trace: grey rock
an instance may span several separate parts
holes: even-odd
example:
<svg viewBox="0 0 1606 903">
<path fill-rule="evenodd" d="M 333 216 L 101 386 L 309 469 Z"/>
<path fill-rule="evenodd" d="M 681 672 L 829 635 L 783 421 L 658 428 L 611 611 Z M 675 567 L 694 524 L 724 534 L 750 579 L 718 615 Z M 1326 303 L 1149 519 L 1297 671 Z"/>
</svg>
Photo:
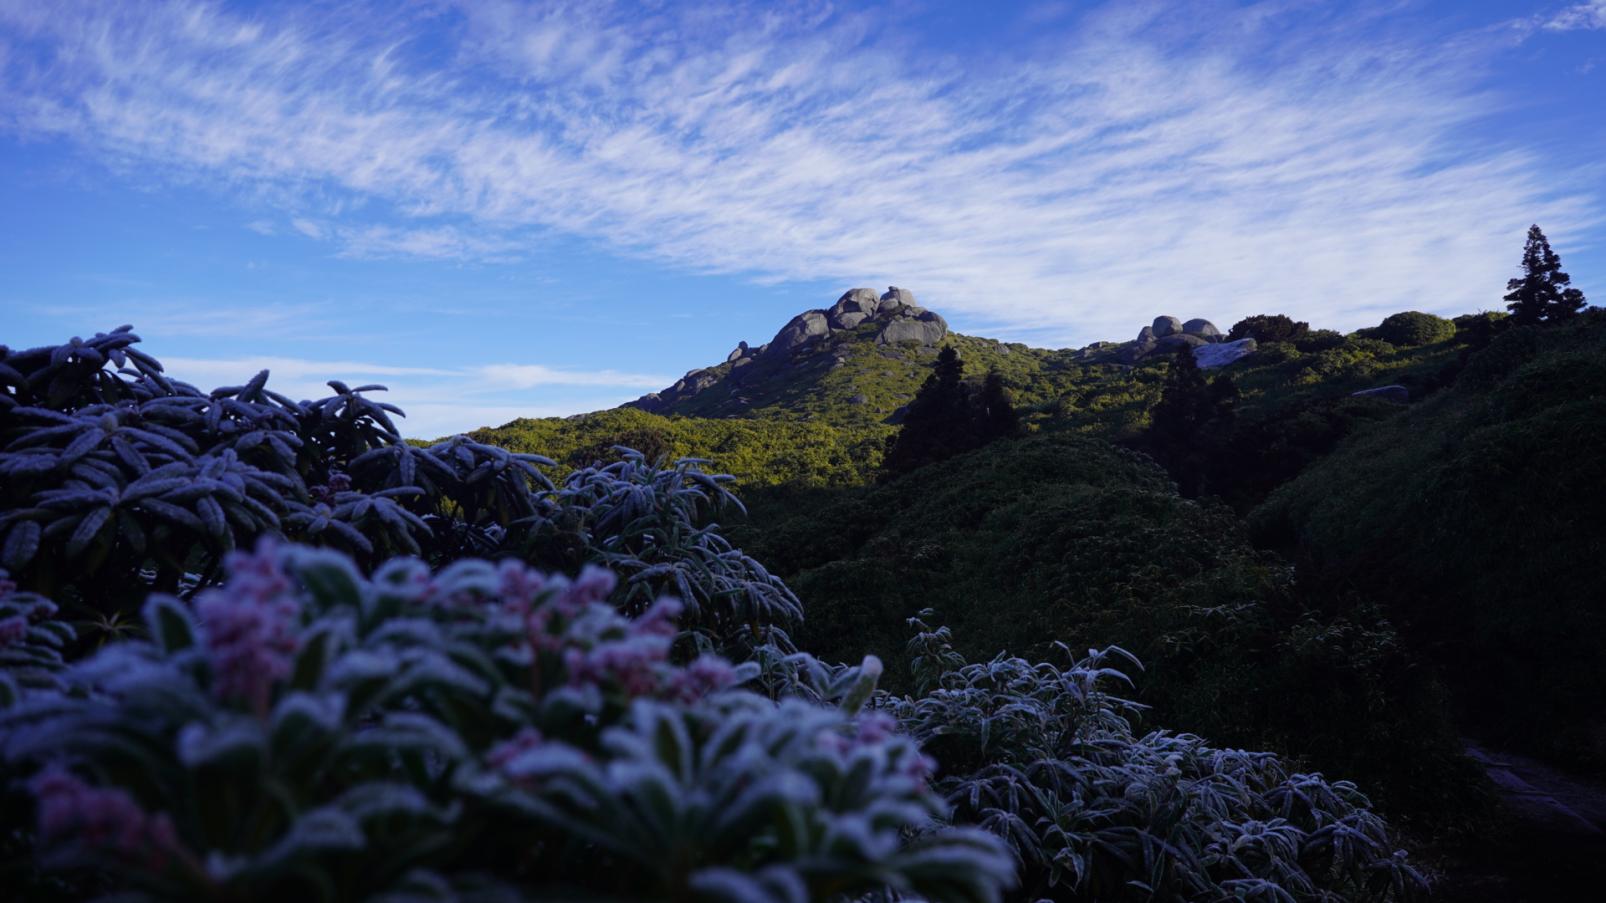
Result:
<svg viewBox="0 0 1606 903">
<path fill-rule="evenodd" d="M 930 311 L 925 311 L 916 317 L 898 316 L 889 321 L 878 334 L 877 343 L 885 345 L 912 341 L 927 346 L 934 345 L 942 340 L 947 334 L 947 325 L 940 316 Z"/>
<path fill-rule="evenodd" d="M 830 328 L 825 310 L 811 310 L 795 317 L 777 334 L 768 347 L 768 354 L 784 354 L 815 341 L 829 334 Z"/>
<path fill-rule="evenodd" d="M 875 314 L 879 307 L 880 301 L 873 289 L 863 288 L 854 288 L 843 294 L 827 313 L 829 325 L 834 329 L 850 329 L 855 327 L 866 318 Z"/>
<path fill-rule="evenodd" d="M 871 315 L 857 311 L 848 311 L 838 312 L 833 310 L 827 321 L 833 329 L 852 329 L 858 326 Z"/>
<path fill-rule="evenodd" d="M 1152 343 L 1156 338 L 1154 329 L 1150 326 L 1145 326 L 1140 331 L 1136 340 L 1139 344 L 1146 343 Z M 1101 343 L 1096 343 L 1090 347 L 1096 347 Z"/>
<path fill-rule="evenodd" d="M 869 288 L 856 288 L 850 290 L 840 297 L 834 307 L 845 312 L 873 313 L 879 307 L 879 298 L 874 290 Z"/>
<path fill-rule="evenodd" d="M 1182 332 L 1182 323 L 1178 318 L 1169 316 L 1161 316 L 1154 319 L 1151 329 L 1153 336 L 1157 338 L 1164 337 Z"/>
<path fill-rule="evenodd" d="M 1240 340 L 1210 344 L 1194 348 L 1195 359 L 1200 369 L 1210 369 L 1224 366 L 1253 353 L 1257 347 L 1257 341 L 1251 337 Z"/>
<path fill-rule="evenodd" d="M 1402 385 L 1394 384 L 1355 392 L 1350 394 L 1354 397 L 1374 397 L 1397 403 L 1410 403 L 1410 391 Z"/>
<path fill-rule="evenodd" d="M 863 405 L 867 404 L 869 400 L 867 396 L 863 394 L 856 394 L 849 399 L 849 403 L 855 405 Z"/>
<path fill-rule="evenodd" d="M 1118 348 L 1113 357 L 1118 363 L 1129 364 L 1134 364 L 1153 353 L 1156 347 L 1156 342 L 1152 339 L 1145 342 L 1132 342 Z"/>
<path fill-rule="evenodd" d="M 889 286 L 888 290 L 881 295 L 879 307 L 885 309 L 889 301 L 894 302 L 895 306 L 916 306 L 917 302 L 912 291 L 894 286 Z"/>
<path fill-rule="evenodd" d="M 1203 338 L 1198 336 L 1178 333 L 1167 335 L 1157 340 L 1153 352 L 1158 354 L 1169 353 L 1174 353 L 1177 348 L 1185 346 L 1195 348 L 1209 343 Z"/>
<path fill-rule="evenodd" d="M 735 349 L 733 349 L 727 357 L 726 361 L 729 362 L 735 361 L 744 357 L 749 353 L 749 345 L 745 341 L 741 341 Z"/>
<path fill-rule="evenodd" d="M 1189 335 L 1199 336 L 1210 341 L 1218 341 L 1222 335 L 1219 329 L 1207 319 L 1197 318 L 1185 322 L 1182 326 L 1182 332 Z"/>
</svg>

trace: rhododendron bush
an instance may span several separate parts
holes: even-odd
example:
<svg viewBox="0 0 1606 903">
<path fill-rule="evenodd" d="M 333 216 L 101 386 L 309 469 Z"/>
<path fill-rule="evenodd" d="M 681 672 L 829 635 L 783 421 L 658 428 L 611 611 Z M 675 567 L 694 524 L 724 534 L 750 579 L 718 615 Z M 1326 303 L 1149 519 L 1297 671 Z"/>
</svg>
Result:
<svg viewBox="0 0 1606 903">
<path fill-rule="evenodd" d="M 1270 754 L 1216 750 L 1190 735 L 1134 734 L 1111 651 L 1058 667 L 1006 658 L 973 665 L 955 655 L 944 631 L 915 621 L 916 695 L 896 698 L 876 688 L 881 663 L 829 664 L 793 647 L 788 632 L 805 614 L 792 591 L 724 537 L 713 517 L 736 502 L 726 482 L 689 460 L 666 464 L 620 448 L 617 459 L 550 481 L 547 461 L 456 438 L 423 448 L 400 441 L 390 416 L 401 413 L 337 382 L 324 401 L 294 401 L 267 389 L 267 374 L 208 394 L 168 377 L 128 330 L 0 356 L 0 648 L 0 887 L 25 899 L 408 900 L 500 899 L 921 900 L 1258 898 L 1271 900 L 1398 899 L 1415 895 L 1421 881 L 1392 849 L 1386 829 L 1354 786 L 1294 772 Z"/>
<path fill-rule="evenodd" d="M 617 464 L 577 472 L 559 489 L 540 468 L 553 462 L 456 437 L 423 448 L 402 441 L 392 419 L 401 409 L 367 397 L 384 387 L 329 383 L 335 394 L 317 401 L 297 401 L 271 390 L 266 370 L 243 385 L 204 391 L 167 376 L 160 363 L 134 347 L 140 338 L 124 327 L 86 340 L 17 352 L 0 347 L 0 563 L 22 583 L 81 613 L 102 618 L 136 612 L 149 589 L 175 591 L 217 581 L 224 555 L 267 534 L 344 550 L 369 567 L 397 554 L 416 555 L 437 566 L 467 555 L 515 554 L 569 571 L 587 562 L 607 564 L 625 579 L 629 601 L 638 606 L 671 591 L 691 607 L 681 626 L 715 644 L 770 642 L 802 613 L 795 597 L 756 562 L 730 546 L 708 520 L 715 510 L 737 504 L 723 477 L 703 473 L 694 460 L 661 467 L 628 450 Z"/>
<path fill-rule="evenodd" d="M 679 665 L 670 656 L 679 604 L 663 598 L 632 620 L 609 603 L 614 575 L 591 568 L 572 581 L 513 562 L 460 561 L 435 574 L 415 559 L 392 559 L 367 579 L 340 553 L 265 543 L 253 554 L 231 556 L 228 582 L 187 602 L 157 594 L 144 606 L 145 639 L 116 642 L 61 672 L 59 690 L 24 690 L 10 682 L 0 720 L 0 750 L 14 779 L 25 781 L 36 811 L 36 849 L 42 867 L 135 890 L 155 899 L 346 899 L 378 894 L 524 894 L 540 890 L 663 898 L 802 900 L 891 889 L 942 899 L 986 900 L 1008 880 L 1010 861 L 990 834 L 939 824 L 947 806 L 925 784 L 931 761 L 880 714 L 861 712 L 875 675 L 855 669 L 842 704 L 779 701 L 739 689 L 759 668 L 704 655 Z"/>
</svg>

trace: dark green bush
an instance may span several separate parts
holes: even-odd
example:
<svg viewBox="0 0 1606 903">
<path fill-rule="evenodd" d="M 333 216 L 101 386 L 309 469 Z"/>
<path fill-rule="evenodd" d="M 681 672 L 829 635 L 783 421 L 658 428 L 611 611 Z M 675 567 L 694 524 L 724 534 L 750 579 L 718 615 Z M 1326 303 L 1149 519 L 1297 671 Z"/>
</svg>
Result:
<svg viewBox="0 0 1606 903">
<path fill-rule="evenodd" d="M 1342 652 L 1313 663 L 1313 653 L 1293 639 L 1317 625 L 1337 631 L 1343 623 L 1382 638 L 1393 630 L 1365 611 L 1337 618 L 1304 603 L 1284 564 L 1253 549 L 1231 510 L 1179 497 L 1166 475 L 1147 458 L 1092 440 L 1051 433 L 991 446 L 868 490 L 804 496 L 754 507 L 758 522 L 743 529 L 743 543 L 785 577 L 803 599 L 808 614 L 799 643 L 833 658 L 868 649 L 890 663 L 903 660 L 903 621 L 930 605 L 949 611 L 964 654 L 982 660 L 1001 650 L 1033 660 L 1050 656 L 1057 641 L 1081 650 L 1119 641 L 1147 664 L 1135 698 L 1154 707 L 1154 719 L 1234 744 L 1265 745 L 1311 756 L 1322 768 L 1367 778 L 1369 786 L 1406 806 L 1437 803 L 1449 795 L 1442 782 L 1418 796 L 1419 773 L 1388 775 L 1393 765 L 1374 751 L 1380 735 L 1435 762 L 1453 747 L 1428 678 L 1402 646 L 1355 658 L 1347 671 Z M 1326 419 L 1364 418 L 1385 403 L 1349 398 L 1362 410 L 1316 415 L 1317 424 L 1287 430 L 1309 429 L 1316 445 L 1343 430 Z M 1331 706 L 1335 686 L 1357 700 L 1350 708 Z M 889 668 L 889 687 L 902 689 L 903 669 Z M 1218 612 L 1243 609 L 1229 630 Z"/>
<path fill-rule="evenodd" d="M 1294 344 L 1299 351 L 1305 353 L 1313 353 L 1335 348 L 1343 344 L 1345 338 L 1343 334 L 1335 330 L 1323 329 L 1311 331 L 1297 340 Z"/>
<path fill-rule="evenodd" d="M 1437 343 L 1454 337 L 1457 328 L 1453 322 L 1431 314 L 1414 311 L 1409 311 L 1388 316 L 1381 324 L 1370 331 L 1373 337 L 1399 347 L 1413 347 Z"/>
<path fill-rule="evenodd" d="M 1472 355 L 1450 389 L 1430 397 L 1406 415 L 1380 422 L 1276 492 L 1251 516 L 1257 536 L 1296 555 L 1310 581 L 1357 591 L 1380 604 L 1418 648 L 1431 651 L 1448 679 L 1464 722 L 1504 743 L 1606 763 L 1606 723 L 1597 704 L 1606 688 L 1596 646 L 1606 630 L 1606 611 L 1594 563 L 1606 557 L 1606 533 L 1597 527 L 1606 508 L 1606 484 L 1599 479 L 1606 457 L 1606 317 L 1586 314 L 1578 325 L 1512 328 Z"/>
<path fill-rule="evenodd" d="M 1253 338 L 1259 343 L 1280 342 L 1296 342 L 1306 336 L 1310 329 L 1309 324 L 1301 321 L 1295 321 L 1284 314 L 1250 316 L 1234 324 L 1228 334 L 1230 340 Z"/>
</svg>

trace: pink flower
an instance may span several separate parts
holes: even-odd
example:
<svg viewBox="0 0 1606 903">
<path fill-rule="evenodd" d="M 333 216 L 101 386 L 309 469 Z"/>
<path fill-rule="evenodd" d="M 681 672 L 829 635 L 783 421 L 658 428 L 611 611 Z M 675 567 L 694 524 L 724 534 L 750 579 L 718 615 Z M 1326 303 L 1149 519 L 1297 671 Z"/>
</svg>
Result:
<svg viewBox="0 0 1606 903">
<path fill-rule="evenodd" d="M 883 712 L 873 711 L 860 716 L 857 722 L 858 728 L 857 738 L 858 745 L 866 745 L 883 743 L 894 735 L 897 729 L 897 723 L 895 719 Z"/>
<path fill-rule="evenodd" d="M 264 541 L 253 555 L 236 554 L 230 557 L 231 578 L 225 588 L 203 592 L 195 604 L 209 652 L 214 675 L 214 690 L 221 698 L 241 698 L 259 712 L 266 710 L 273 685 L 290 674 L 294 654 L 298 646 L 299 603 L 290 592 L 291 584 L 271 543 Z"/>
<path fill-rule="evenodd" d="M 623 640 L 602 643 L 589 650 L 572 648 L 565 653 L 565 664 L 571 685 L 608 683 L 619 686 L 627 696 L 636 697 L 655 693 L 660 684 L 660 667 L 668 658 L 668 643 L 656 637 L 631 637 Z"/>
<path fill-rule="evenodd" d="M 735 682 L 735 669 L 723 659 L 715 656 L 701 656 L 683 669 L 678 671 L 671 680 L 670 689 L 673 696 L 684 702 L 696 701 L 714 692 L 728 688 Z"/>
<path fill-rule="evenodd" d="M 487 755 L 487 761 L 494 769 L 503 770 L 511 762 L 523 754 L 538 748 L 546 742 L 539 731 L 532 727 L 524 727 L 513 737 L 497 745 Z"/>
<path fill-rule="evenodd" d="M 674 637 L 677 631 L 676 623 L 684 607 L 678 600 L 670 597 L 662 597 L 657 600 L 631 624 L 631 632 L 641 636 Z"/>
<path fill-rule="evenodd" d="M 225 559 L 229 575 L 229 586 L 235 593 L 248 596 L 258 601 L 266 601 L 288 593 L 292 586 L 292 581 L 283 568 L 283 558 L 275 541 L 265 536 L 251 553 L 235 551 Z"/>
<path fill-rule="evenodd" d="M 20 641 L 26 636 L 28 625 L 28 620 L 23 614 L 0 620 L 0 648 Z"/>
<path fill-rule="evenodd" d="M 607 569 L 588 564 L 582 570 L 579 576 L 565 588 L 559 598 L 560 606 L 570 611 L 577 611 L 589 604 L 605 602 L 612 593 L 617 583 L 615 575 Z"/>
<path fill-rule="evenodd" d="M 166 813 L 153 815 L 146 812 L 123 790 L 90 786 L 63 768 L 52 768 L 36 776 L 29 785 L 38 801 L 39 834 L 44 843 L 76 841 L 97 849 L 106 850 L 131 858 L 143 856 L 145 866 L 153 871 L 162 870 L 169 854 L 180 848 L 176 832 Z"/>
<path fill-rule="evenodd" d="M 498 564 L 498 574 L 500 582 L 499 592 L 506 606 L 514 611 L 523 612 L 530 611 L 535 601 L 547 586 L 547 579 L 545 575 L 517 560 L 507 559 Z"/>
</svg>

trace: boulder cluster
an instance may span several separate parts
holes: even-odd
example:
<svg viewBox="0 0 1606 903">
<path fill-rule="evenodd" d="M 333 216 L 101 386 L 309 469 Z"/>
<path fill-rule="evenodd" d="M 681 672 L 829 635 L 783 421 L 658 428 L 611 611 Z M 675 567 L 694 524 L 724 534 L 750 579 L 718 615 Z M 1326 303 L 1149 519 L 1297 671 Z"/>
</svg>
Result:
<svg viewBox="0 0 1606 903">
<path fill-rule="evenodd" d="M 875 340 L 880 344 L 914 342 L 924 345 L 936 345 L 947 333 L 947 324 L 940 315 L 918 306 L 911 291 L 891 285 L 886 292 L 878 296 L 872 288 L 854 288 L 843 294 L 831 308 L 806 311 L 790 320 L 768 344 L 737 355 L 746 345 L 740 345 L 729 360 L 735 360 L 748 355 L 787 355 L 839 332 L 856 331 L 866 322 L 879 324 Z"/>
<path fill-rule="evenodd" d="M 1252 353 L 1257 347 L 1253 338 L 1231 341 L 1209 320 L 1198 318 L 1184 321 L 1172 316 L 1161 316 L 1154 319 L 1151 325 L 1143 327 L 1134 341 L 1114 347 L 1114 359 L 1121 363 L 1133 364 L 1156 355 L 1174 354 L 1181 347 L 1191 347 L 1199 366 L 1206 369 L 1225 365 Z M 1100 351 L 1110 351 L 1110 346 L 1101 346 Z"/>
<path fill-rule="evenodd" d="M 677 401 L 700 393 L 725 378 L 740 380 L 747 375 L 745 369 L 760 364 L 782 364 L 795 355 L 835 335 L 859 332 L 870 323 L 876 344 L 914 343 L 933 347 L 947 335 L 948 327 L 941 315 L 917 305 L 913 292 L 891 285 L 886 292 L 879 295 L 871 288 L 856 288 L 845 292 L 830 308 L 809 310 L 792 318 L 769 342 L 755 347 L 741 341 L 727 356 L 728 371 L 723 373 L 713 367 L 690 371 L 672 386 L 660 392 L 650 393 L 632 404 L 650 411 L 662 411 Z"/>
</svg>

